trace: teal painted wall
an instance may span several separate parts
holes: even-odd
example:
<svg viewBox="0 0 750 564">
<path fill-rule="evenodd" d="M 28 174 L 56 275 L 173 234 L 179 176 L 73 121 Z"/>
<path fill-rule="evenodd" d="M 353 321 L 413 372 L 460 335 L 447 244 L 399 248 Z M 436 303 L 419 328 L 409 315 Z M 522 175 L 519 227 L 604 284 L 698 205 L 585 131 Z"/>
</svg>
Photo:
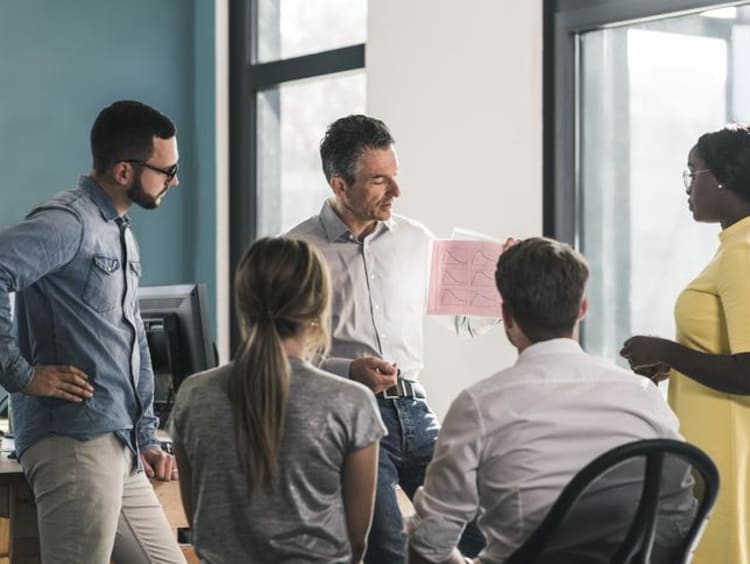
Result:
<svg viewBox="0 0 750 564">
<path fill-rule="evenodd" d="M 89 171 L 91 164 L 88 137 L 91 125 L 100 109 L 117 99 L 136 99 L 157 107 L 177 124 L 180 156 L 180 187 L 170 192 L 159 209 L 152 211 L 130 208 L 144 264 L 143 284 L 159 284 L 201 281 L 208 283 L 213 324 L 215 328 L 215 195 L 214 0 L 0 0 L 0 205 L 0 228 L 21 220 L 31 207 L 60 190 L 74 186 L 78 176 Z"/>
</svg>

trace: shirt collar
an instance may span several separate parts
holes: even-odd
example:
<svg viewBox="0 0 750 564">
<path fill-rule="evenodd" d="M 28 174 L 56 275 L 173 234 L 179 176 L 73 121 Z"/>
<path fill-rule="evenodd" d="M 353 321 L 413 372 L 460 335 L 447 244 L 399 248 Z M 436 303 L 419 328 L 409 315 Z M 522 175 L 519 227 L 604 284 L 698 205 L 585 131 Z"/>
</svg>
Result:
<svg viewBox="0 0 750 564">
<path fill-rule="evenodd" d="M 523 362 L 548 355 L 564 353 L 578 353 L 582 355 L 583 351 L 578 342 L 570 338 L 558 338 L 554 339 L 538 342 L 531 345 L 522 351 L 519 356 L 518 361 Z"/>
<path fill-rule="evenodd" d="M 98 183 L 97 183 L 89 176 L 81 176 L 79 179 L 79 186 L 91 199 L 98 208 L 105 221 L 111 221 L 117 218 L 118 214 L 111 199 Z M 130 218 L 126 214 L 122 216 L 122 222 L 127 226 L 130 222 Z"/>
<path fill-rule="evenodd" d="M 335 212 L 332 207 L 329 200 L 325 200 L 319 215 L 321 223 L 327 237 L 330 242 L 343 238 L 347 238 L 351 233 L 347 226 Z M 372 235 L 381 233 L 384 230 L 392 230 L 396 227 L 396 222 L 393 216 L 388 221 L 380 221 L 377 226 Z"/>
<path fill-rule="evenodd" d="M 750 217 L 746 217 L 719 232 L 720 241 L 723 243 L 733 238 L 738 235 L 744 238 L 750 231 Z"/>
</svg>

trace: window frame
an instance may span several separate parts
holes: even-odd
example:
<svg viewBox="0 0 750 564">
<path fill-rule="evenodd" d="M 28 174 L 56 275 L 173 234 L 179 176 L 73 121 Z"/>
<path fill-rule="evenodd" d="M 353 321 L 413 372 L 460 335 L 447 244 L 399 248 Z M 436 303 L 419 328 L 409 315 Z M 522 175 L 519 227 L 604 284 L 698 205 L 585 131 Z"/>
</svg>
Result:
<svg viewBox="0 0 750 564">
<path fill-rule="evenodd" d="M 582 93 L 581 55 L 582 35 L 587 32 L 626 25 L 641 21 L 652 21 L 699 13 L 707 10 L 746 4 L 746 0 L 661 0 L 657 2 L 650 0 L 543 0 L 543 29 L 544 41 L 543 64 L 543 231 L 545 235 L 564 241 L 585 252 L 583 225 L 584 210 L 581 124 L 582 112 L 580 97 Z M 618 316 L 630 310 L 630 287 L 625 282 L 612 307 Z M 608 265 L 592 265 L 592 268 L 614 268 L 615 272 L 629 271 L 629 265 L 620 260 Z M 581 327 L 581 341 L 587 344 L 587 325 Z M 589 292 L 597 292 L 595 285 Z"/>
<path fill-rule="evenodd" d="M 258 234 L 258 180 L 257 176 L 258 124 L 257 97 L 262 90 L 289 82 L 365 68 L 365 43 L 348 46 L 275 61 L 257 62 L 258 0 L 237 0 L 229 3 L 229 177 L 229 267 L 234 270 L 248 245 L 256 239 Z M 230 276 L 230 316 L 231 320 L 230 337 L 232 355 L 240 342 L 234 303 L 233 276 Z"/>
<path fill-rule="evenodd" d="M 544 50 L 543 57 L 543 233 L 579 248 L 581 243 L 580 220 L 582 215 L 580 181 L 580 110 L 579 97 L 580 73 L 579 62 L 581 34 L 599 29 L 629 24 L 641 20 L 651 20 L 698 13 L 710 9 L 742 5 L 744 1 L 708 0 L 582 0 L 544 0 L 543 17 Z"/>
</svg>

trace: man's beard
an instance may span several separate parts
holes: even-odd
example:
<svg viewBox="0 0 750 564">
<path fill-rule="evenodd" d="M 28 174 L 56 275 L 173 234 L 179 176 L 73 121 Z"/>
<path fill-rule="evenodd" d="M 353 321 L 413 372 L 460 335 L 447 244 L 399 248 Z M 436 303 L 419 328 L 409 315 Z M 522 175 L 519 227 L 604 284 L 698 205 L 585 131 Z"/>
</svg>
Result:
<svg viewBox="0 0 750 564">
<path fill-rule="evenodd" d="M 142 184 L 140 175 L 138 175 L 133 184 L 127 191 L 126 194 L 130 200 L 144 209 L 154 209 L 160 206 L 161 198 L 169 188 L 168 184 L 156 197 L 148 195 L 145 191 Z"/>
</svg>

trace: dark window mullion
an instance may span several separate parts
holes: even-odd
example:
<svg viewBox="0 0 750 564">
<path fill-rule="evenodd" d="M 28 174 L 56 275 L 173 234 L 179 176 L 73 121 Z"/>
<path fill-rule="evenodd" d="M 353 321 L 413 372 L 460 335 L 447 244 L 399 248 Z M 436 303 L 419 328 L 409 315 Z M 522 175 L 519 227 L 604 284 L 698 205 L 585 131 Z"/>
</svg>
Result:
<svg viewBox="0 0 750 564">
<path fill-rule="evenodd" d="M 254 0 L 234 0 L 229 3 L 230 111 L 230 173 L 229 202 L 230 268 L 233 272 L 245 248 L 258 236 L 258 177 L 258 118 L 257 99 L 260 92 L 287 82 L 365 68 L 365 43 L 272 62 L 256 63 L 258 54 L 258 2 Z M 230 347 L 233 354 L 240 342 L 235 313 L 233 289 L 230 289 L 231 303 Z"/>
<path fill-rule="evenodd" d="M 350 46 L 298 57 L 252 65 L 251 72 L 253 85 L 258 91 L 287 82 L 363 68 L 365 64 L 365 44 Z"/>
<path fill-rule="evenodd" d="M 248 243 L 254 239 L 257 230 L 255 218 L 256 186 L 252 174 L 256 167 L 255 156 L 255 127 L 256 117 L 253 86 L 248 68 L 254 52 L 254 24 L 255 2 L 229 2 L 229 85 L 229 161 L 229 246 L 230 274 L 229 278 L 230 312 L 230 355 L 233 356 L 240 339 L 236 316 L 233 286 L 233 273 Z"/>
</svg>

